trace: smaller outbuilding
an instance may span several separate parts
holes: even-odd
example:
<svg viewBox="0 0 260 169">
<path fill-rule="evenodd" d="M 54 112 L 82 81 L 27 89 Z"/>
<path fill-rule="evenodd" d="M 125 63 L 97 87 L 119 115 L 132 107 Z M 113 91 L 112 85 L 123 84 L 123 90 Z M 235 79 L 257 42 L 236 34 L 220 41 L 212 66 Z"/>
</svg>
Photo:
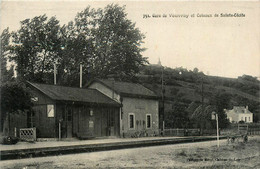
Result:
<svg viewBox="0 0 260 169">
<path fill-rule="evenodd" d="M 225 110 L 225 112 L 227 116 L 227 117 L 231 123 L 237 123 L 241 121 L 245 122 L 246 123 L 252 123 L 253 121 L 253 113 L 249 111 L 248 106 L 244 107 L 245 106 L 234 106 L 232 110 Z"/>
</svg>

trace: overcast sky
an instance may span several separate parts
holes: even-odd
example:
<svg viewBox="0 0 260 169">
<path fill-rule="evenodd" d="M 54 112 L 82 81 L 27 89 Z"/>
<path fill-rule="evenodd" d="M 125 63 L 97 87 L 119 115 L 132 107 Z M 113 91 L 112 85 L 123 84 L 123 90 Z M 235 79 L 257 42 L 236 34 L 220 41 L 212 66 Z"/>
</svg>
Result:
<svg viewBox="0 0 260 169">
<path fill-rule="evenodd" d="M 118 5 L 126 5 L 126 11 L 129 19 L 136 23 L 136 25 L 146 36 L 143 46 L 148 49 L 142 55 L 149 58 L 150 63 L 157 63 L 159 58 L 164 66 L 175 68 L 181 66 L 190 70 L 196 67 L 206 74 L 218 76 L 235 77 L 245 74 L 260 77 L 260 5 L 259 1 L 251 2 L 187 2 L 155 1 L 129 1 L 131 2 L 118 1 Z M 89 5 L 94 8 L 103 7 L 112 2 L 96 1 L 84 1 L 38 1 L 37 2 L 27 1 L 16 2 L 12 1 L 1 1 L 1 31 L 8 26 L 12 30 L 17 30 L 20 25 L 20 21 L 25 19 L 44 14 L 50 17 L 55 15 L 62 25 L 74 19 L 77 12 L 81 11 Z M 232 14 L 236 13 L 245 15 L 245 17 L 221 17 L 220 13 L 227 14 Z M 189 15 L 188 18 L 182 17 L 176 18 L 170 17 L 170 14 L 179 15 Z M 161 15 L 162 18 L 153 18 L 152 14 Z M 143 18 L 144 14 L 149 14 L 151 18 Z M 197 17 L 201 15 L 212 15 L 212 17 Z M 219 17 L 214 17 L 215 14 L 219 14 Z M 190 16 L 195 13 L 195 18 Z M 162 16 L 164 13 L 167 17 Z"/>
</svg>

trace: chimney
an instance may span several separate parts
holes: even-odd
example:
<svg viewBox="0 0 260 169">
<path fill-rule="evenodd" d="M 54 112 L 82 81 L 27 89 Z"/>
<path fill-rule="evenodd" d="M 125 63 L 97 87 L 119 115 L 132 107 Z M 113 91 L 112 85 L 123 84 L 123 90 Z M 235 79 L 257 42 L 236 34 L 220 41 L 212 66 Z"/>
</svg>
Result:
<svg viewBox="0 0 260 169">
<path fill-rule="evenodd" d="M 80 88 L 82 88 L 82 64 L 80 64 Z"/>
<path fill-rule="evenodd" d="M 119 78 L 118 77 L 116 74 L 109 74 L 107 77 L 108 80 L 114 81 Z"/>
<path fill-rule="evenodd" d="M 246 106 L 246 110 L 248 110 L 248 106 Z"/>
</svg>

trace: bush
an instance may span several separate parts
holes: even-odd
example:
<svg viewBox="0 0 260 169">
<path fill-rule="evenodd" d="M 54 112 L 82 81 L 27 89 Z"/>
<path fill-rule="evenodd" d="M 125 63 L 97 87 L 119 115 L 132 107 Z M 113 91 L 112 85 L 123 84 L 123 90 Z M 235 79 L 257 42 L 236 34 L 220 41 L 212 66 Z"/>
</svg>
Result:
<svg viewBox="0 0 260 169">
<path fill-rule="evenodd" d="M 16 137 L 7 136 L 3 137 L 3 141 L 2 139 L 3 144 L 10 145 L 15 144 L 20 140 Z"/>
</svg>

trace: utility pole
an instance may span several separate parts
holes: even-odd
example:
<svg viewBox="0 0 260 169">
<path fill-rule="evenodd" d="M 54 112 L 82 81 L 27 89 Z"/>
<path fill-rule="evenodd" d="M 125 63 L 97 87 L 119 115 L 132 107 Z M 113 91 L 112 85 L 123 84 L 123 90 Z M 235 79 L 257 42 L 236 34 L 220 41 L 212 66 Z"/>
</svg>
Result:
<svg viewBox="0 0 260 169">
<path fill-rule="evenodd" d="M 219 129 L 218 118 L 218 114 L 217 113 L 213 111 L 212 114 L 211 120 L 212 118 L 212 120 L 216 120 L 217 136 L 217 146 L 219 149 Z"/>
<path fill-rule="evenodd" d="M 201 112 L 202 110 L 201 114 L 204 114 L 204 80 L 202 76 L 201 83 L 201 103 L 202 107 Z M 202 133 L 203 126 L 200 126 L 201 131 Z M 201 125 L 204 125 L 204 120 L 203 120 Z"/>
<path fill-rule="evenodd" d="M 219 149 L 219 132 L 218 119 L 218 114 L 216 114 L 216 118 L 217 130 L 217 145 Z"/>
<path fill-rule="evenodd" d="M 165 93 L 164 86 L 164 68 L 162 65 L 162 76 L 161 81 L 162 79 L 161 85 L 162 91 L 161 95 L 162 93 L 162 104 L 161 115 L 163 124 L 162 125 L 162 130 L 164 131 L 165 123 L 164 119 L 165 121 L 164 112 L 164 91 Z"/>
<path fill-rule="evenodd" d="M 202 105 L 202 112 L 204 108 L 204 82 L 202 77 L 201 91 L 202 93 L 202 99 L 201 97 L 202 101 L 201 99 Z"/>
<path fill-rule="evenodd" d="M 56 67 L 56 63 L 54 63 L 54 85 L 56 85 L 56 73 L 57 75 Z"/>
</svg>

